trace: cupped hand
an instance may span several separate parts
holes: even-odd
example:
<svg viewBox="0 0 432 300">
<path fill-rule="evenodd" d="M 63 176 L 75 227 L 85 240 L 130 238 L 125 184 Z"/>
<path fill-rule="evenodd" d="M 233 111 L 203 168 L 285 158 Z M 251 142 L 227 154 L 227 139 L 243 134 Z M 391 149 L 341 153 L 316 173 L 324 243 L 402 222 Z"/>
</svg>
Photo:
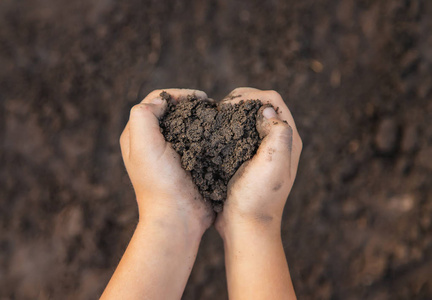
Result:
<svg viewBox="0 0 432 300">
<path fill-rule="evenodd" d="M 167 109 L 167 101 L 160 96 L 162 90 L 155 90 L 145 97 L 140 104 L 135 105 L 131 110 L 129 120 L 120 138 L 121 149 L 124 162 L 135 192 L 139 208 L 140 220 L 153 220 L 167 224 L 187 224 L 203 232 L 211 225 L 214 219 L 214 214 L 209 204 L 204 202 L 189 173 L 184 170 L 181 166 L 179 154 L 165 140 L 160 129 L 159 120 Z M 184 89 L 165 89 L 173 101 L 177 101 L 194 93 L 197 97 L 205 99 L 207 95 L 201 91 Z"/>
<path fill-rule="evenodd" d="M 299 159 L 302 148 L 302 142 L 290 111 L 279 94 L 274 91 L 266 91 L 250 88 L 237 88 L 221 101 L 233 103 L 250 99 L 260 99 L 264 105 L 258 113 L 257 122 L 257 130 L 263 139 L 261 144 L 255 156 L 243 164 L 230 181 L 228 185 L 228 194 L 222 213 L 218 214 L 215 224 L 218 231 L 223 237 L 227 230 L 237 225 L 246 224 L 262 226 L 270 225 L 280 229 L 280 225 L 284 206 L 293 185 L 296 176 Z"/>
</svg>

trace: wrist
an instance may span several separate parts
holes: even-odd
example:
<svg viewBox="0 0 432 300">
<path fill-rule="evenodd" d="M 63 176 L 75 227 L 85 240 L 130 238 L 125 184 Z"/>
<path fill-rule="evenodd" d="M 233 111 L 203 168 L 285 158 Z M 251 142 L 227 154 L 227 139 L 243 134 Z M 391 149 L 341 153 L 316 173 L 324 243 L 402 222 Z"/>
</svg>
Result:
<svg viewBox="0 0 432 300">
<path fill-rule="evenodd" d="M 138 227 L 148 227 L 153 229 L 166 236 L 171 237 L 179 238 L 190 241 L 198 240 L 199 241 L 207 228 L 199 219 L 186 213 L 179 213 L 167 208 L 155 208 L 149 209 L 139 209 L 139 220 Z"/>
<path fill-rule="evenodd" d="M 233 252 L 238 254 L 250 251 L 256 251 L 260 249 L 267 252 L 267 249 L 282 246 L 282 239 L 280 229 L 280 227 L 276 227 L 260 226 L 256 224 L 235 224 L 234 226 L 226 227 L 222 234 L 221 234 L 226 255 L 230 256 Z"/>
<path fill-rule="evenodd" d="M 247 216 L 240 214 L 231 214 L 227 211 L 224 211 L 218 218 L 216 227 L 221 236 L 224 241 L 232 239 L 240 239 L 251 237 L 249 236 L 268 238 L 280 238 L 281 234 L 281 218 L 276 216 L 268 217 L 270 216 Z"/>
</svg>

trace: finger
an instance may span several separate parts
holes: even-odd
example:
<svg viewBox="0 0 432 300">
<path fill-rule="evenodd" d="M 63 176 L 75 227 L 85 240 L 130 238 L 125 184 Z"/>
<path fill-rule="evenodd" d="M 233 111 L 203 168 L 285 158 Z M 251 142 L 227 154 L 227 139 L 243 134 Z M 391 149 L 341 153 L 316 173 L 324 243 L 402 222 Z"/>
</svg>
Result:
<svg viewBox="0 0 432 300">
<path fill-rule="evenodd" d="M 285 166 L 289 172 L 289 177 L 294 178 L 298 167 L 298 163 L 302 148 L 302 144 L 301 140 L 296 138 L 296 134 L 293 128 L 288 123 L 283 121 L 273 108 L 273 107 L 267 104 L 260 109 L 257 119 L 257 130 L 260 136 L 263 140 L 256 155 L 256 160 L 260 162 L 257 164 L 268 164 L 270 162 L 275 166 Z"/>
<path fill-rule="evenodd" d="M 258 132 L 261 139 L 265 138 L 269 133 L 271 128 L 271 122 L 268 120 L 273 118 L 277 119 L 280 119 L 277 113 L 271 104 L 265 104 L 258 110 L 257 115 L 256 128 Z"/>
<path fill-rule="evenodd" d="M 289 176 L 291 177 L 292 160 L 293 152 L 293 129 L 289 124 L 281 120 L 280 119 L 275 111 L 272 107 L 265 107 L 262 114 L 264 118 L 259 122 L 257 122 L 257 129 L 263 138 L 263 140 L 254 158 L 253 157 L 254 163 L 263 166 L 265 170 L 269 170 L 270 173 L 278 169 L 289 171 Z"/>
<path fill-rule="evenodd" d="M 239 103 L 240 101 L 253 100 L 260 100 L 264 104 L 270 104 L 274 106 L 280 116 L 282 120 L 286 120 L 295 130 L 297 129 L 294 120 L 290 111 L 282 98 L 280 94 L 275 91 L 271 90 L 261 90 L 253 88 L 247 87 L 241 87 L 235 89 L 222 100 L 222 102 L 229 102 L 233 104 Z"/>
<path fill-rule="evenodd" d="M 156 90 L 152 92 L 140 102 L 142 103 L 146 103 L 150 102 L 152 98 L 158 97 L 162 94 L 161 93 L 165 92 L 170 95 L 170 98 L 176 103 L 187 98 L 190 95 L 195 96 L 199 99 L 207 99 L 208 97 L 206 93 L 202 91 L 193 89 L 159 89 L 161 90 Z"/>
<path fill-rule="evenodd" d="M 129 147 L 124 149 L 128 149 L 129 156 L 135 152 L 141 153 L 145 150 L 147 155 L 152 154 L 156 158 L 160 157 L 165 149 L 166 143 L 164 138 L 160 131 L 159 120 L 163 115 L 167 108 L 167 104 L 166 97 L 161 93 L 166 92 L 172 100 L 176 102 L 186 99 L 190 94 L 198 98 L 203 99 L 207 99 L 207 94 L 202 91 L 190 89 L 166 89 L 164 90 L 156 90 L 152 92 L 141 101 L 142 102 L 132 108 L 128 124 L 129 130 L 125 132 L 124 136 L 129 138 Z"/>
<path fill-rule="evenodd" d="M 276 110 L 279 119 L 286 121 L 292 127 L 293 131 L 293 146 L 296 151 L 293 152 L 299 158 L 302 148 L 302 142 L 300 137 L 293 117 L 290 111 L 282 98 L 280 94 L 275 91 L 271 90 L 262 90 L 251 88 L 237 88 L 230 93 L 225 100 L 233 104 L 239 102 L 243 100 L 245 101 L 251 99 L 259 99 L 265 106 L 272 105 Z M 258 119 L 260 118 L 260 114 L 258 114 Z"/>
<path fill-rule="evenodd" d="M 286 120 L 295 130 L 297 129 L 294 120 L 290 111 L 282 98 L 280 94 L 275 91 L 271 90 L 261 90 L 253 88 L 237 88 L 230 93 L 223 101 L 229 101 L 233 104 L 237 103 L 241 101 L 252 100 L 258 99 L 264 104 L 269 104 L 273 105 L 277 112 L 281 117 L 282 120 Z"/>
<path fill-rule="evenodd" d="M 285 102 L 282 98 L 280 94 L 278 92 L 271 90 L 267 90 L 269 91 L 263 91 L 259 94 L 259 98 L 262 102 L 264 104 L 271 104 L 276 109 L 277 113 L 281 119 L 287 121 L 290 126 L 292 127 L 295 132 L 297 132 L 297 128 L 293 117 Z"/>
<path fill-rule="evenodd" d="M 293 157 L 293 161 L 298 161 L 303 147 L 303 144 L 299 134 L 293 117 L 290 111 L 282 98 L 280 94 L 275 91 L 269 90 L 271 91 L 263 91 L 260 98 L 264 105 L 271 104 L 276 110 L 278 118 L 282 120 L 287 121 L 288 125 L 292 128 L 293 134 L 293 141 L 292 146 L 293 150 L 292 153 Z M 297 162 L 293 165 L 294 175 L 297 170 Z"/>
<path fill-rule="evenodd" d="M 275 111 L 273 110 L 273 116 L 263 121 L 269 124 L 262 124 L 266 134 L 259 147 L 257 152 L 253 158 L 242 165 L 229 182 L 228 190 L 232 193 L 236 193 L 236 189 L 232 189 L 233 185 L 240 184 L 240 190 L 253 190 L 264 197 L 269 193 L 269 189 L 279 195 L 288 195 L 290 189 L 297 170 L 295 165 L 292 153 L 293 137 L 293 130 L 288 124 L 279 119 Z M 258 191 L 249 187 L 263 183 L 263 187 Z"/>
<path fill-rule="evenodd" d="M 221 100 L 221 102 L 230 102 L 233 104 L 237 103 L 243 100 L 253 99 L 251 97 L 252 95 L 261 92 L 261 90 L 253 88 L 247 87 L 239 87 L 230 92 L 230 93 Z"/>
<path fill-rule="evenodd" d="M 120 146 L 123 159 L 124 158 L 128 158 L 129 156 L 130 144 L 129 137 L 130 139 L 129 132 L 129 123 L 127 123 L 120 137 Z"/>
<path fill-rule="evenodd" d="M 276 150 L 282 151 L 282 153 L 286 154 L 292 152 L 293 142 L 293 130 L 291 126 L 286 122 L 281 120 L 274 109 L 270 106 L 266 106 L 262 111 L 262 117 L 257 122 L 257 130 L 263 140 L 261 144 L 265 146 L 271 146 Z"/>
<path fill-rule="evenodd" d="M 165 149 L 166 145 L 165 139 L 160 131 L 159 120 L 163 115 L 167 107 L 167 101 L 161 97 L 158 96 L 145 103 L 141 103 L 133 107 L 130 114 L 129 124 L 129 137 L 130 145 L 129 156 L 131 157 L 135 154 L 139 155 L 144 154 L 148 157 L 156 159 L 162 155 Z"/>
</svg>

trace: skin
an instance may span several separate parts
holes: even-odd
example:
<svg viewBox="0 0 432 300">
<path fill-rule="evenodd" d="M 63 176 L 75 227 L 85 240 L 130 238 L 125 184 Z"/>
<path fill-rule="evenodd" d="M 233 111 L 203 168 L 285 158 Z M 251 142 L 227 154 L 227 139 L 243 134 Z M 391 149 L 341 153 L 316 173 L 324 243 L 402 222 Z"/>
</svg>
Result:
<svg viewBox="0 0 432 300">
<path fill-rule="evenodd" d="M 273 91 L 265 91 L 249 88 L 238 88 L 228 95 L 225 101 L 233 103 L 249 99 L 260 99 L 263 103 L 270 104 L 279 109 L 277 114 L 273 108 L 263 107 L 261 112 L 263 116 L 257 119 L 257 129 L 260 134 L 264 138 L 256 154 L 252 159 L 241 166 L 229 183 L 227 199 L 225 203 L 223 212 L 218 215 L 215 224 L 216 228 L 224 241 L 225 259 L 229 295 L 230 299 L 296 299 L 283 247 L 281 236 L 281 224 L 283 209 L 295 178 L 302 146 L 302 142 L 296 128 L 292 115 L 279 94 Z"/>
<path fill-rule="evenodd" d="M 196 257 L 201 238 L 206 229 L 214 223 L 224 242 L 229 295 L 231 299 L 296 299 L 283 249 L 280 231 L 283 208 L 294 181 L 302 145 L 292 116 L 279 94 L 273 91 L 265 91 L 249 88 L 239 88 L 230 93 L 224 101 L 233 103 L 248 99 L 259 99 L 280 109 L 276 113 L 271 107 L 263 107 L 257 120 L 257 130 L 264 139 L 256 155 L 242 166 L 230 181 L 224 209 L 216 218 L 212 209 L 203 200 L 189 174 L 181 168 L 180 157 L 165 140 L 159 129 L 159 120 L 168 105 L 159 95 L 163 90 L 154 91 L 131 110 L 130 119 L 123 132 L 120 141 L 124 162 L 136 194 L 139 212 L 139 223 L 128 247 L 103 294 L 101 299 L 180 299 Z M 193 90 L 165 89 L 176 101 L 193 93 L 202 98 L 208 98 L 204 92 Z"/>
<path fill-rule="evenodd" d="M 180 165 L 180 157 L 165 140 L 160 131 L 159 120 L 168 105 L 159 95 L 161 90 L 152 92 L 139 104 L 132 108 L 129 121 L 120 137 L 120 144 L 125 165 L 135 191 L 139 212 L 139 222 L 132 238 L 116 270 L 100 299 L 180 299 L 194 263 L 202 235 L 213 222 L 214 214 L 209 206 L 205 204 L 190 176 Z M 191 90 L 170 89 L 166 91 L 176 100 L 193 93 L 202 98 L 208 98 L 204 92 Z"/>
</svg>

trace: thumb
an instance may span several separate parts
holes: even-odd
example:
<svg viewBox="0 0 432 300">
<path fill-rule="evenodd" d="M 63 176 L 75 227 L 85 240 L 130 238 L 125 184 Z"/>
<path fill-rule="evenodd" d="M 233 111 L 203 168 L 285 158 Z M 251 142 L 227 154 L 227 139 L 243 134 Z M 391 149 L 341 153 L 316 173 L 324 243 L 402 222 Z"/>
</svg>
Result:
<svg viewBox="0 0 432 300">
<path fill-rule="evenodd" d="M 140 155 L 145 154 L 147 156 L 158 158 L 164 151 L 166 144 L 165 140 L 160 130 L 159 121 L 167 109 L 167 100 L 159 96 L 158 96 L 145 103 L 141 103 L 136 105 L 131 109 L 129 123 L 130 147 L 130 157 L 136 154 Z"/>
<path fill-rule="evenodd" d="M 293 129 L 286 121 L 282 120 L 271 105 L 264 105 L 258 113 L 257 120 L 257 130 L 261 138 L 263 139 L 256 155 L 256 160 L 260 161 L 263 165 L 273 165 L 272 170 L 274 168 L 282 170 L 291 170 L 291 159 L 293 140 Z"/>
</svg>

